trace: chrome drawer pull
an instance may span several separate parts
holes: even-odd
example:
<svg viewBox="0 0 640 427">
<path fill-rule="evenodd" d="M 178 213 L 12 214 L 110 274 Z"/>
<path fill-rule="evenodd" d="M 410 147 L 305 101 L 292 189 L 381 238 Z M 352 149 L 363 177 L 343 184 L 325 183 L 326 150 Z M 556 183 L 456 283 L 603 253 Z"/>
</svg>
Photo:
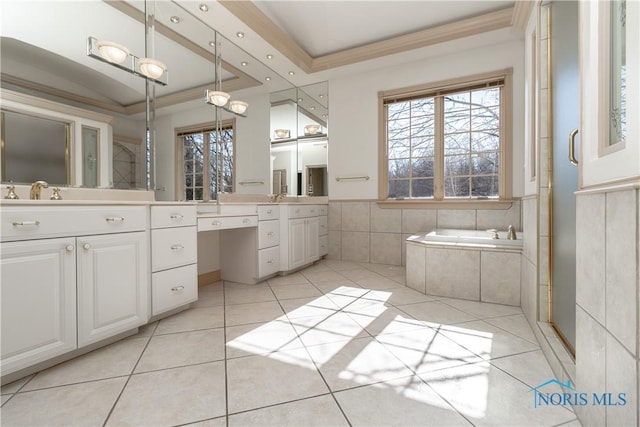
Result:
<svg viewBox="0 0 640 427">
<path fill-rule="evenodd" d="M 175 292 L 182 291 L 184 288 L 184 286 L 182 285 L 174 287 L 173 288 L 172 286 L 171 291 Z"/>
<path fill-rule="evenodd" d="M 215 222 L 214 220 L 211 224 L 214 226 L 220 226 L 221 224 L 221 222 L 216 220 Z"/>
<path fill-rule="evenodd" d="M 184 249 L 184 246 L 182 245 L 172 245 L 171 247 L 171 251 L 172 250 L 176 251 Z"/>
<path fill-rule="evenodd" d="M 12 225 L 16 227 L 27 226 L 39 226 L 40 222 L 36 220 L 37 221 L 26 220 L 28 221 L 16 221 L 12 222 Z"/>
<path fill-rule="evenodd" d="M 267 236 L 271 237 L 275 234 L 273 233 L 275 232 L 271 231 L 267 233 Z"/>
<path fill-rule="evenodd" d="M 126 219 L 123 217 L 107 217 L 106 220 L 108 222 L 122 222 Z"/>
<path fill-rule="evenodd" d="M 174 214 L 170 215 L 171 220 L 172 219 L 176 219 L 180 220 L 184 218 L 183 215 L 179 214 Z"/>
<path fill-rule="evenodd" d="M 251 220 L 244 218 L 246 219 L 243 219 L 242 223 L 244 224 L 248 224 L 250 221 Z"/>
<path fill-rule="evenodd" d="M 272 264 L 275 262 L 273 261 L 275 260 L 271 259 L 267 261 L 268 264 Z"/>
<path fill-rule="evenodd" d="M 268 211 L 267 209 L 267 214 L 270 214 L 268 215 L 272 214 L 272 210 L 270 208 Z"/>
</svg>

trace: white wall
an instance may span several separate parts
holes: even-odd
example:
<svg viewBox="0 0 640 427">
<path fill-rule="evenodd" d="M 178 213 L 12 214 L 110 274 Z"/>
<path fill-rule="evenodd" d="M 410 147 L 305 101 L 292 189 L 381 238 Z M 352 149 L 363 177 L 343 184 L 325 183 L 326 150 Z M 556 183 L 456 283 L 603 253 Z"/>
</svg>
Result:
<svg viewBox="0 0 640 427">
<path fill-rule="evenodd" d="M 329 80 L 330 104 L 329 193 L 331 199 L 376 199 L 378 195 L 378 91 L 387 90 L 513 67 L 513 196 L 523 195 L 524 123 L 524 43 L 520 41 L 506 43 L 481 47 L 468 51 L 421 60 L 398 67 L 392 67 Z M 372 178 L 367 181 L 349 181 L 335 182 L 335 176 L 367 175 Z"/>
</svg>

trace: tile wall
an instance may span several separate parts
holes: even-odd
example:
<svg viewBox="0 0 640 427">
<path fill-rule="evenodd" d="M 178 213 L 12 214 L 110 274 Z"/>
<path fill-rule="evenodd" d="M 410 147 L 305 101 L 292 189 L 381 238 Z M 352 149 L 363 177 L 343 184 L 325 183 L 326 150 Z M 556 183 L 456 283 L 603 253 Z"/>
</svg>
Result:
<svg viewBox="0 0 640 427">
<path fill-rule="evenodd" d="M 521 201 L 514 202 L 509 210 L 461 210 L 439 209 L 394 209 L 380 208 L 376 201 L 329 201 L 329 258 L 336 260 L 401 265 L 405 265 L 405 239 L 418 232 L 426 232 L 436 228 L 448 228 L 484 230 L 492 228 L 506 231 L 509 225 L 513 225 L 517 230 L 521 231 Z"/>
</svg>

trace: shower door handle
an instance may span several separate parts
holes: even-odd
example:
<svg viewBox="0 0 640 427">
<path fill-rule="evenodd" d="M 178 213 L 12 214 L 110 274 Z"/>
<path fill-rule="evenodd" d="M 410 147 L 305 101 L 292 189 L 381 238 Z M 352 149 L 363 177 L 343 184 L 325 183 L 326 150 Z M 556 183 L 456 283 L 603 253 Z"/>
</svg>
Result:
<svg viewBox="0 0 640 427">
<path fill-rule="evenodd" d="M 578 161 L 575 156 L 575 138 L 579 131 L 576 127 L 570 134 L 569 139 L 569 149 L 568 153 L 569 161 L 574 165 L 578 165 Z"/>
</svg>

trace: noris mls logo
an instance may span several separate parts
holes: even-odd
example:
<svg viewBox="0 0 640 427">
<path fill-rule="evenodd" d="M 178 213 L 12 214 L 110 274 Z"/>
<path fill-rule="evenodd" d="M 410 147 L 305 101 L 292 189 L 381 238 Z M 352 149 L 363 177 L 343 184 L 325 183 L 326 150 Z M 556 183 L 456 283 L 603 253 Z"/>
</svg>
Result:
<svg viewBox="0 0 640 427">
<path fill-rule="evenodd" d="M 578 392 L 570 380 L 565 383 L 553 378 L 533 388 L 528 392 L 533 392 L 534 408 L 542 406 L 585 406 L 589 405 L 606 406 L 624 406 L 627 404 L 626 393 L 616 393 L 606 392 L 598 393 L 594 392 L 590 393 L 582 392 Z M 560 386 L 561 391 L 548 392 L 548 386 L 555 385 Z M 547 391 L 543 390 L 547 387 Z"/>
</svg>

